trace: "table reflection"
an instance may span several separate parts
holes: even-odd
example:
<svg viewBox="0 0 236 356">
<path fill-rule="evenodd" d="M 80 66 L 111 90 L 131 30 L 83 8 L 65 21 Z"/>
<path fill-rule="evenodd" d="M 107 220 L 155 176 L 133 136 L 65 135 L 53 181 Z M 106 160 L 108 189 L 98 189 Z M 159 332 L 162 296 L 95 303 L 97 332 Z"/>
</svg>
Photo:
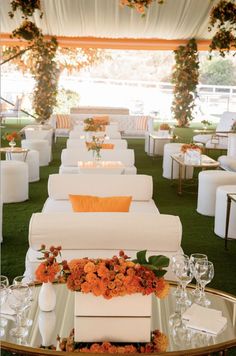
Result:
<svg viewBox="0 0 236 356">
<path fill-rule="evenodd" d="M 169 296 L 162 300 L 154 297 L 153 299 L 152 330 L 158 329 L 162 332 L 167 335 L 169 343 L 168 352 L 194 349 L 202 347 L 210 346 L 234 340 L 236 346 L 236 298 L 230 296 L 225 294 L 218 294 L 214 291 L 211 292 L 207 291 L 207 295 L 211 302 L 211 308 L 221 310 L 223 316 L 227 318 L 227 324 L 224 330 L 216 336 L 210 334 L 187 328 L 181 318 L 181 311 L 179 307 L 176 303 L 176 299 L 173 293 L 175 286 L 172 286 Z M 55 310 L 51 312 L 43 312 L 39 310 L 37 301 L 40 287 L 35 288 L 32 305 L 28 311 L 27 317 L 33 320 L 32 326 L 28 327 L 28 335 L 23 338 L 15 338 L 10 335 L 9 331 L 14 326 L 15 316 L 6 315 L 7 319 L 7 324 L 5 327 L 5 333 L 1 338 L 3 348 L 7 348 L 10 342 L 14 348 L 14 344 L 36 348 L 43 346 L 49 348 L 54 346 L 58 349 L 57 334 L 61 337 L 68 337 L 74 325 L 74 293 L 67 290 L 66 285 L 54 285 L 57 296 L 57 301 Z M 188 293 L 190 297 L 191 285 L 188 289 Z"/>
</svg>

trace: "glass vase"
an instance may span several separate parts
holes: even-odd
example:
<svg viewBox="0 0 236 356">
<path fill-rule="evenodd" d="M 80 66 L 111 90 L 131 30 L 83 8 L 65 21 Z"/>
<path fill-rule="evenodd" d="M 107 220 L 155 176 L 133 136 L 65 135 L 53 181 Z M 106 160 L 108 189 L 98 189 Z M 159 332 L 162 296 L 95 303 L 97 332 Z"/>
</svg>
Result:
<svg viewBox="0 0 236 356">
<path fill-rule="evenodd" d="M 16 146 L 16 143 L 14 139 L 10 141 L 9 140 L 9 145 L 12 149 L 13 148 Z"/>
<path fill-rule="evenodd" d="M 100 150 L 96 150 L 95 152 L 95 156 L 94 157 L 95 161 L 101 161 L 101 155 Z"/>
<path fill-rule="evenodd" d="M 38 304 L 41 311 L 49 312 L 50 311 L 54 310 L 56 305 L 56 293 L 54 289 L 53 284 L 50 282 L 46 283 L 43 283 L 40 290 L 38 300 Z"/>
</svg>

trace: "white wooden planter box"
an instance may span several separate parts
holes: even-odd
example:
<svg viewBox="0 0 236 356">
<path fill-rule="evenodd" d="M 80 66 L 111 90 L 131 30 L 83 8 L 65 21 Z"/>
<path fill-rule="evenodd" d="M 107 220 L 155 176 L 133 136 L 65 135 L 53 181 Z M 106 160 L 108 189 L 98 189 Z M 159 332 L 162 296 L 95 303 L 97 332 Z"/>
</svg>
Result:
<svg viewBox="0 0 236 356">
<path fill-rule="evenodd" d="M 75 319 L 74 323 L 75 331 L 75 341 L 86 342 L 112 341 L 113 342 L 149 342 L 151 335 L 151 323 L 152 295 L 144 296 L 138 293 L 121 297 L 115 297 L 109 300 L 102 297 L 97 297 L 90 293 L 86 294 L 75 292 Z"/>
</svg>

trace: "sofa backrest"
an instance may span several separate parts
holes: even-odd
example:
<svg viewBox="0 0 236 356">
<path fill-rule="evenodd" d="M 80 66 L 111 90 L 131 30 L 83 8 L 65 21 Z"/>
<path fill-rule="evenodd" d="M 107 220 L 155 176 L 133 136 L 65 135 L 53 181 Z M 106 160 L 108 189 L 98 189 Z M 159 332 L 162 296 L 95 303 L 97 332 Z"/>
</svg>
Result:
<svg viewBox="0 0 236 356">
<path fill-rule="evenodd" d="M 126 167 L 130 167 L 134 166 L 134 150 L 132 149 L 121 149 L 111 150 L 103 149 L 99 152 L 101 152 L 101 159 L 105 161 L 121 161 L 124 165 Z M 93 154 L 92 150 L 89 151 L 85 149 L 83 150 L 79 150 L 75 149 L 63 149 L 62 152 L 61 157 L 61 161 L 63 166 L 78 166 L 78 161 L 86 161 L 93 160 Z"/>
<path fill-rule="evenodd" d="M 234 112 L 224 112 L 222 115 L 220 120 L 216 128 L 217 133 L 218 132 L 231 131 L 233 125 L 236 121 L 236 113 Z"/>
<path fill-rule="evenodd" d="M 49 175 L 48 184 L 48 192 L 49 198 L 56 200 L 68 200 L 69 194 L 82 195 L 93 195 L 102 197 L 111 196 L 132 196 L 132 200 L 137 201 L 148 201 L 152 199 L 153 191 L 153 184 L 152 177 L 147 175 L 112 175 L 90 174 L 86 175 L 68 174 L 63 175 L 59 174 Z"/>
<path fill-rule="evenodd" d="M 180 220 L 178 216 L 150 213 L 67 213 L 34 213 L 31 218 L 29 228 L 29 244 L 32 249 L 37 250 L 44 244 L 57 246 L 61 245 L 63 250 L 132 250 L 169 251 L 176 251 L 180 249 L 182 232 L 182 228 Z"/>
<path fill-rule="evenodd" d="M 68 139 L 66 145 L 67 143 L 67 148 L 77 148 L 82 149 L 86 148 L 85 140 L 79 139 Z M 119 139 L 115 140 L 104 140 L 104 143 L 111 144 L 115 145 L 114 146 L 114 149 L 127 149 L 128 143 L 127 145 L 127 140 L 124 140 Z"/>
</svg>

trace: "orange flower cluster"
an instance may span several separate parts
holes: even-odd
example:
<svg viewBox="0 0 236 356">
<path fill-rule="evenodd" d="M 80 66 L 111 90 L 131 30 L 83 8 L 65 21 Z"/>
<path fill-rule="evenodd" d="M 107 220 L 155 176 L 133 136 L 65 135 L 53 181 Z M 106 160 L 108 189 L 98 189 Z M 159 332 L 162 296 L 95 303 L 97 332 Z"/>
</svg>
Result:
<svg viewBox="0 0 236 356">
<path fill-rule="evenodd" d="M 159 129 L 162 130 L 170 130 L 170 126 L 168 124 L 164 123 L 160 125 Z"/>
<path fill-rule="evenodd" d="M 45 249 L 45 245 L 42 245 L 40 250 L 44 255 L 45 256 L 41 259 L 45 259 L 45 261 L 40 264 L 35 272 L 36 279 L 37 281 L 46 283 L 49 282 L 53 282 L 55 279 L 57 274 L 61 271 L 61 267 L 57 260 L 56 261 L 57 256 L 61 254 L 61 247 L 55 247 L 53 246 L 48 250 Z"/>
<path fill-rule="evenodd" d="M 197 146 L 199 145 L 193 144 L 184 144 L 183 146 L 182 144 L 181 151 L 182 153 L 186 153 L 188 149 L 189 150 L 196 150 L 201 151 L 201 147 Z"/>
<path fill-rule="evenodd" d="M 120 4 L 122 7 L 127 6 L 131 8 L 137 9 L 136 10 L 137 12 L 143 15 L 145 15 L 145 8 L 147 8 L 152 4 L 153 0 L 120 0 Z M 158 4 L 163 4 L 164 2 L 164 0 L 157 0 Z"/>
<path fill-rule="evenodd" d="M 15 131 L 11 133 L 4 133 L 6 134 L 2 137 L 3 139 L 8 141 L 9 142 L 14 140 L 18 138 L 18 133 Z"/>
<path fill-rule="evenodd" d="M 59 346 L 61 351 L 72 352 L 98 353 L 117 353 L 121 354 L 128 353 L 151 353 L 166 352 L 168 345 L 168 339 L 166 335 L 162 333 L 158 330 L 153 331 L 152 334 L 151 341 L 147 343 L 130 344 L 124 345 L 114 344 L 109 342 L 97 343 L 93 343 L 89 346 L 83 347 L 81 343 L 74 343 L 74 330 L 73 328 L 68 338 L 61 339 L 58 336 Z"/>
<path fill-rule="evenodd" d="M 163 277 L 160 278 L 155 275 L 153 271 L 137 263 L 131 262 L 122 250 L 118 259 L 117 255 L 110 259 L 86 259 L 88 258 L 73 260 L 68 263 L 70 273 L 67 279 L 67 287 L 73 291 L 80 291 L 84 293 L 92 293 L 97 296 L 102 296 L 107 299 L 110 299 L 117 296 L 123 296 L 128 294 L 139 293 L 146 295 L 153 293 L 159 298 L 163 298 L 168 294 L 169 288 L 169 284 L 165 281 Z"/>
</svg>

